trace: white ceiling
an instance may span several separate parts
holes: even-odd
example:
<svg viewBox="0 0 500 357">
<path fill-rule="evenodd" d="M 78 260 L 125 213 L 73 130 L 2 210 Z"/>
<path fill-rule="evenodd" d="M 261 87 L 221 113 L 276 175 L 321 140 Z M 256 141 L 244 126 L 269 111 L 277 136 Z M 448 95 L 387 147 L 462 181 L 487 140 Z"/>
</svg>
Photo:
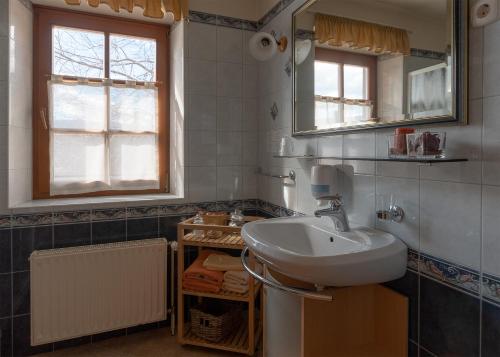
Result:
<svg viewBox="0 0 500 357">
<path fill-rule="evenodd" d="M 421 15 L 433 17 L 443 17 L 446 15 L 447 7 L 447 0 L 374 0 L 377 2 L 392 6 L 399 8 L 408 12 L 415 13 Z"/>
<path fill-rule="evenodd" d="M 40 5 L 55 7 L 71 10 L 93 13 L 131 19 L 149 22 L 165 24 L 173 24 L 173 17 L 170 15 L 166 16 L 162 19 L 157 19 L 145 17 L 143 15 L 143 11 L 141 8 L 135 7 L 133 12 L 131 13 L 125 10 L 122 10 L 118 13 L 114 11 L 107 5 L 102 5 L 96 8 L 89 6 L 86 1 L 81 1 L 81 5 L 77 6 L 67 5 L 64 0 L 32 0 L 32 3 Z"/>
</svg>

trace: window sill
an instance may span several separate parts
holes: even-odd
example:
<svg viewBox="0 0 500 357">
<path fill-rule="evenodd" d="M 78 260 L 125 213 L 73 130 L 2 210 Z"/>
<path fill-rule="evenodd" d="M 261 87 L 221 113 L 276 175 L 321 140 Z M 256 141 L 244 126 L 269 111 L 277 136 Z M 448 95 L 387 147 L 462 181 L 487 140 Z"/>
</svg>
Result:
<svg viewBox="0 0 500 357">
<path fill-rule="evenodd" d="M 161 194 L 133 195 L 92 197 L 74 198 L 46 199 L 28 201 L 9 207 L 13 210 L 34 209 L 64 209 L 65 207 L 76 206 L 83 208 L 98 207 L 102 205 L 107 207 L 114 206 L 121 207 L 129 205 L 152 205 L 166 203 L 172 204 L 184 202 L 184 197 L 178 195 L 167 193 Z"/>
</svg>

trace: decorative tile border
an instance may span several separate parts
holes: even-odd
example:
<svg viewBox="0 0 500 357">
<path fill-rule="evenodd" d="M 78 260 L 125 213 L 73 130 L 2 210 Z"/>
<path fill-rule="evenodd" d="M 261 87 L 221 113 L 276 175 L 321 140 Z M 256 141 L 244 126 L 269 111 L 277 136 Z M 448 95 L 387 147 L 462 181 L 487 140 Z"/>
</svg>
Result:
<svg viewBox="0 0 500 357">
<path fill-rule="evenodd" d="M 53 223 L 56 224 L 72 223 L 81 222 L 86 222 L 90 221 L 91 214 L 90 210 L 85 210 L 81 211 L 58 212 L 54 213 L 53 219 Z"/>
<path fill-rule="evenodd" d="M 488 274 L 483 273 L 482 282 L 482 294 L 485 299 L 496 304 L 500 304 L 500 278 L 492 276 Z"/>
<path fill-rule="evenodd" d="M 10 228 L 11 226 L 11 216 L 9 215 L 3 215 L 5 216 L 0 216 L 0 228 Z"/>
<path fill-rule="evenodd" d="M 53 224 L 53 217 L 52 213 L 39 213 L 35 214 L 29 214 L 15 215 L 11 217 L 13 227 L 31 226 L 48 225 Z"/>
<path fill-rule="evenodd" d="M 213 14 L 190 10 L 189 13 L 189 20 L 195 22 L 213 25 L 221 26 L 250 31 L 259 31 L 262 27 L 266 25 L 280 13 L 288 7 L 294 0 L 281 0 L 258 21 L 252 21 Z"/>
<path fill-rule="evenodd" d="M 419 271 L 421 274 L 429 276 L 452 285 L 456 287 L 478 295 L 480 292 L 480 273 L 474 270 L 433 257 L 423 253 L 420 253 L 419 258 Z"/>
<path fill-rule="evenodd" d="M 153 217 L 158 216 L 159 212 L 158 206 L 144 206 L 140 207 L 130 207 L 126 209 L 126 215 L 127 219 L 131 218 Z"/>
<path fill-rule="evenodd" d="M 92 221 L 118 220 L 127 218 L 126 217 L 126 209 L 122 208 L 114 208 L 110 209 L 97 209 L 92 211 L 92 215 L 91 217 Z"/>
<path fill-rule="evenodd" d="M 444 61 L 446 60 L 446 53 L 423 49 L 411 48 L 410 51 L 411 56 L 418 57 L 433 59 Z"/>
</svg>

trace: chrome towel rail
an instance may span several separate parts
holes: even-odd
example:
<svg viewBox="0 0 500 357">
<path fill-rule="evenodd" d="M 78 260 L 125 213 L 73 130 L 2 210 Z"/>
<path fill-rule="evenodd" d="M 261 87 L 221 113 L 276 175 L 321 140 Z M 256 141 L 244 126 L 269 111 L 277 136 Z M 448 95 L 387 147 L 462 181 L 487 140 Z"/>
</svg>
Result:
<svg viewBox="0 0 500 357">
<path fill-rule="evenodd" d="M 250 248 L 244 247 L 241 254 L 241 258 L 242 264 L 244 268 L 251 276 L 259 281 L 264 284 L 281 291 L 301 296 L 302 297 L 325 301 L 332 301 L 333 297 L 330 295 L 318 293 L 313 291 L 286 286 L 277 282 L 274 282 L 260 275 L 251 269 L 248 264 L 246 257 L 246 254 Z"/>
<path fill-rule="evenodd" d="M 273 175 L 269 173 L 265 173 L 260 171 L 257 172 L 257 174 L 264 176 L 281 179 L 289 179 L 293 181 L 295 181 L 296 177 L 296 174 L 294 170 L 290 170 L 288 175 Z"/>
</svg>

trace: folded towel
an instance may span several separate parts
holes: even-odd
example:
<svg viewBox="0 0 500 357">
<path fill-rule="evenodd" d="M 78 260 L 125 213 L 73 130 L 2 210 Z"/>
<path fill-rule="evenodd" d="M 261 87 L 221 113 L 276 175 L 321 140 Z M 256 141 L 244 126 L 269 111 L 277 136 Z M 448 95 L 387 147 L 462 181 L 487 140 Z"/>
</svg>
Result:
<svg viewBox="0 0 500 357">
<path fill-rule="evenodd" d="M 232 271 L 232 270 L 224 273 L 224 282 L 227 283 L 243 285 L 248 285 L 249 274 L 245 271 Z"/>
<path fill-rule="evenodd" d="M 219 283 L 211 283 L 194 279 L 184 279 L 183 282 L 183 289 L 194 291 L 203 292 L 215 293 L 219 293 L 222 287 L 223 286 Z"/>
<path fill-rule="evenodd" d="M 227 282 L 225 281 L 222 286 L 222 288 L 224 291 L 233 292 L 241 294 L 245 294 L 247 293 L 249 289 L 248 284 L 244 285 L 240 284 L 236 284 L 229 282 Z"/>
<path fill-rule="evenodd" d="M 224 282 L 229 282 L 233 284 L 248 285 L 249 275 L 246 271 L 236 271 L 230 270 L 224 273 Z M 256 264 L 254 269 L 257 274 L 261 274 L 262 272 L 262 265 L 260 264 Z"/>
<path fill-rule="evenodd" d="M 189 266 L 183 274 L 183 280 L 190 280 L 188 279 L 203 281 L 203 282 L 212 283 L 218 284 L 220 287 L 222 283 L 224 275 L 222 271 L 217 271 L 209 270 L 203 267 L 203 262 L 209 255 L 215 252 L 208 250 L 203 250 L 199 255 L 195 261 Z"/>
<path fill-rule="evenodd" d="M 211 254 L 207 256 L 203 263 L 203 267 L 210 270 L 215 271 L 226 271 L 230 270 L 239 271 L 243 271 L 243 268 L 240 257 L 234 257 L 224 254 L 218 253 L 216 254 Z"/>
</svg>

